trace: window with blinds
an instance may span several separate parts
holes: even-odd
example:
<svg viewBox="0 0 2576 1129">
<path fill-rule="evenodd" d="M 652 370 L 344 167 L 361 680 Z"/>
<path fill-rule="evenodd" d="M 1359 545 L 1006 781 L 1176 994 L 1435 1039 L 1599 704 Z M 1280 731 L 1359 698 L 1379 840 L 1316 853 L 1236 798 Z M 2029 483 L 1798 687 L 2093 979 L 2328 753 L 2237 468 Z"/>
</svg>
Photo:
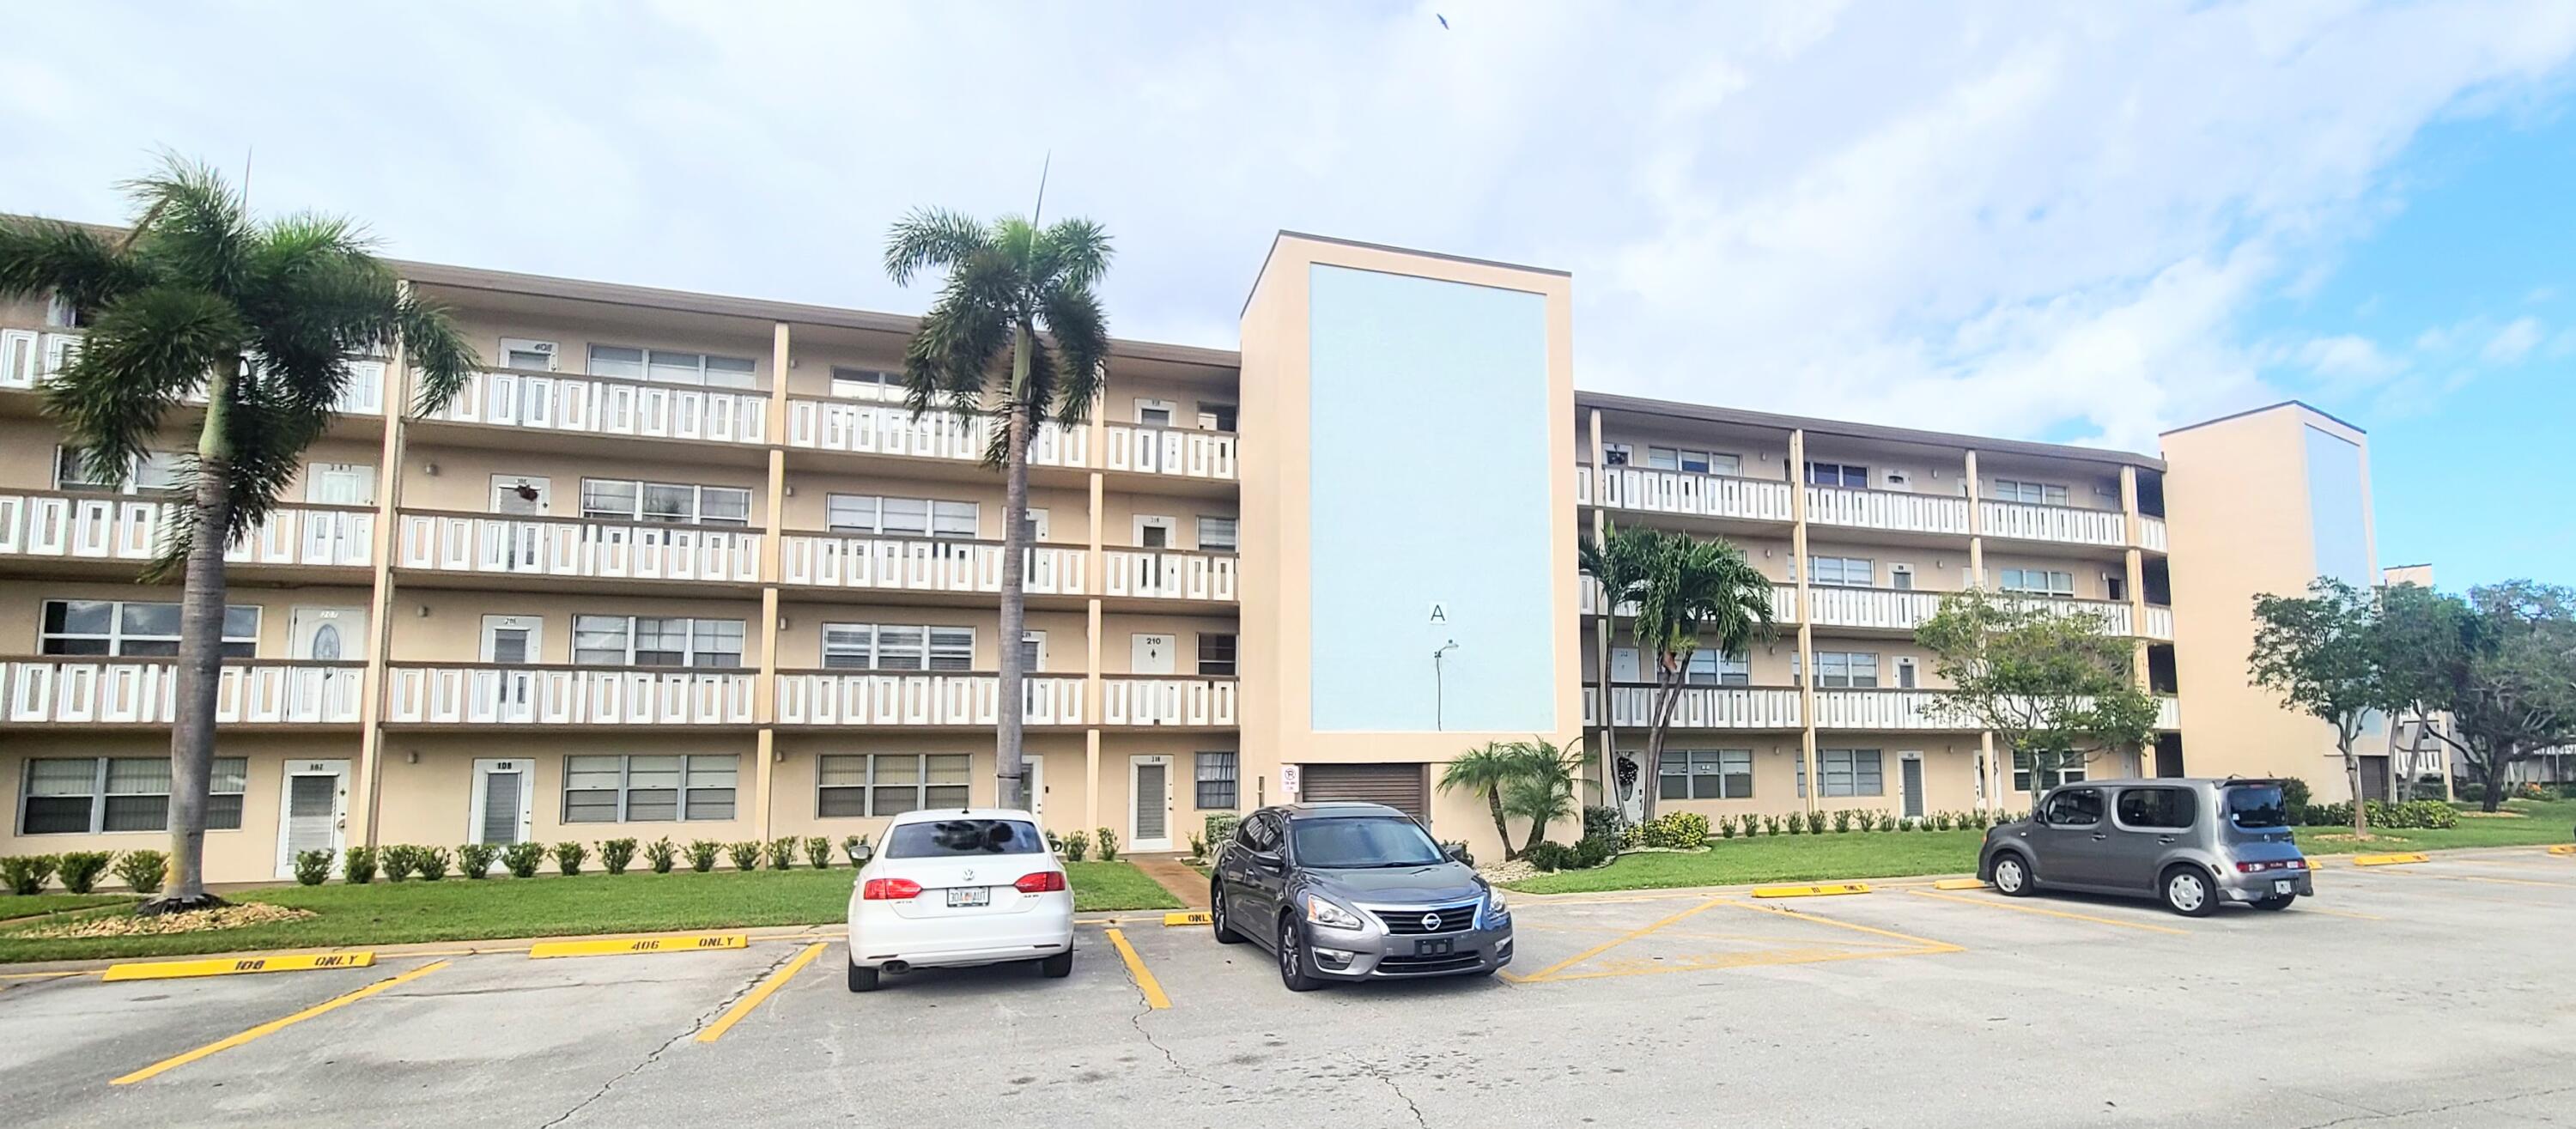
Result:
<svg viewBox="0 0 2576 1129">
<path fill-rule="evenodd" d="M 969 756 L 965 754 L 866 754 L 862 755 L 826 755 L 818 758 L 818 817 L 882 817 L 931 808 L 968 807 Z"/>
<path fill-rule="evenodd" d="M 730 820 L 735 817 L 739 756 L 732 754 L 693 754 L 685 755 L 579 755 L 566 757 L 563 791 L 563 822 L 644 822 Z"/>
<path fill-rule="evenodd" d="M 172 766 L 167 758 L 38 758 L 27 761 L 19 824 L 21 834 L 77 834 L 166 831 Z M 239 830 L 241 823 L 247 772 L 246 758 L 216 758 L 212 763 L 206 826 L 212 830 Z"/>
</svg>

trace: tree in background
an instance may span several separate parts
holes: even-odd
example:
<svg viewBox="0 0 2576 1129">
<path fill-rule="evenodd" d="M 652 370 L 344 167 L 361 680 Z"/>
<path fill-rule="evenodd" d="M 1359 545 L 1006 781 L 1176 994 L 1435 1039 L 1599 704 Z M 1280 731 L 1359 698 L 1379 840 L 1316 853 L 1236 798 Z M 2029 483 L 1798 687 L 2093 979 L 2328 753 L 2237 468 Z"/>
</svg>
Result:
<svg viewBox="0 0 2576 1129">
<path fill-rule="evenodd" d="M 2359 758 L 2353 746 L 2370 713 L 2392 713 L 2403 704 L 2384 673 L 2381 613 L 2373 595 L 2329 576 L 2312 580 L 2304 597 L 2257 594 L 2252 605 L 2258 631 L 2248 661 L 2252 684 L 2272 691 L 2292 710 L 2313 716 L 2333 727 L 2350 788 L 2354 834 L 2365 839 L 2369 835 Z"/>
<path fill-rule="evenodd" d="M 1703 648 L 1726 654 L 1739 653 L 1772 630 L 1772 584 L 1734 544 L 1650 528 L 1611 526 L 1602 541 L 1586 541 L 1579 550 L 1583 568 L 1604 584 L 1606 608 L 1635 603 L 1632 632 L 1642 655 L 1651 656 L 1653 688 L 1649 712 L 1646 757 L 1642 768 L 1604 769 L 1616 784 L 1616 801 L 1633 820 L 1651 819 L 1655 789 L 1645 786 L 1645 777 L 1655 772 L 1692 656 Z M 1603 703 L 1605 718 L 1615 712 L 1605 669 Z"/>
<path fill-rule="evenodd" d="M 2456 748 L 2451 736 L 2438 730 L 2455 724 L 2451 707 L 2465 691 L 2479 637 L 2479 623 L 2465 600 L 2421 586 L 2407 583 L 2385 586 L 2379 591 L 2379 624 L 2376 644 L 2383 686 L 2400 722 L 2413 722 L 2407 750 L 2409 765 L 2419 765 L 2428 741 Z"/>
<path fill-rule="evenodd" d="M 2510 767 L 2545 750 L 2576 744 L 2576 590 L 2522 580 L 2471 589 L 2466 600 L 2407 584 L 2384 591 L 2379 652 L 2392 695 L 2421 719 L 2437 713 L 2449 716 L 2448 726 L 2418 725 L 2457 752 L 2481 787 L 2482 810 L 2495 812 L 2503 799 Z"/>
<path fill-rule="evenodd" d="M 1537 737 L 1508 746 L 1517 769 L 1505 786 L 1502 807 L 1507 815 L 1527 821 L 1528 827 L 1521 854 L 1544 839 L 1551 822 L 1575 816 L 1579 807 L 1576 801 L 1575 783 L 1586 758 L 1579 744 L 1562 748 L 1543 738 Z M 1508 833 L 1503 837 L 1509 854 Z"/>
<path fill-rule="evenodd" d="M 2101 619 L 1970 589 L 1944 596 L 1936 614 L 1917 627 L 1916 641 L 1932 653 L 1934 672 L 1953 686 L 1949 693 L 1932 696 L 1927 711 L 1994 733 L 2001 757 L 2028 762 L 2032 776 L 2031 798 L 2034 808 L 2047 782 L 2107 751 L 2139 748 L 2152 740 L 2159 705 L 2137 682 L 2132 643 L 2108 634 Z"/>
<path fill-rule="evenodd" d="M 924 270 L 946 269 L 945 284 L 905 351 L 906 404 L 917 418 L 939 407 L 965 418 L 997 420 L 984 460 L 1005 478 L 996 751 L 997 796 L 1001 807 L 1026 809 L 1028 802 L 1022 744 L 1025 674 L 1019 641 L 1026 636 L 1025 561 L 1032 539 L 1027 521 L 1029 449 L 1037 428 L 1050 420 L 1066 426 L 1083 425 L 1101 393 L 1109 344 L 1103 310 L 1092 288 L 1110 263 L 1110 239 L 1098 224 L 1071 218 L 1043 228 L 1014 215 L 989 224 L 943 209 L 918 209 L 905 215 L 890 232 L 883 265 L 893 282 L 904 286 Z"/>
<path fill-rule="evenodd" d="M 1507 827 L 1504 793 L 1523 770 L 1522 760 L 1513 747 L 1500 742 L 1489 742 L 1479 748 L 1472 749 L 1448 763 L 1439 780 L 1441 790 L 1465 791 L 1485 798 L 1507 861 L 1518 857 Z"/>
<path fill-rule="evenodd" d="M 83 456 L 93 481 L 124 482 L 166 427 L 194 432 L 193 451 L 180 459 L 172 509 L 147 581 L 178 575 L 183 586 L 169 793 L 170 878 L 161 895 L 140 904 L 138 913 L 157 914 L 222 904 L 203 888 L 203 854 L 227 588 L 224 552 L 259 527 L 299 470 L 306 447 L 323 434 L 349 380 L 348 358 L 398 348 L 414 374 L 415 411 L 435 411 L 451 399 L 475 365 L 472 353 L 444 312 L 412 297 L 373 252 L 373 242 L 348 220 L 309 214 L 257 222 L 218 174 L 203 165 L 168 156 L 156 172 L 124 185 L 140 214 L 132 229 L 113 235 L 53 221 L 0 218 L 0 293 L 20 298 L 59 293 L 86 331 L 81 350 L 45 389 L 44 408 Z"/>
</svg>

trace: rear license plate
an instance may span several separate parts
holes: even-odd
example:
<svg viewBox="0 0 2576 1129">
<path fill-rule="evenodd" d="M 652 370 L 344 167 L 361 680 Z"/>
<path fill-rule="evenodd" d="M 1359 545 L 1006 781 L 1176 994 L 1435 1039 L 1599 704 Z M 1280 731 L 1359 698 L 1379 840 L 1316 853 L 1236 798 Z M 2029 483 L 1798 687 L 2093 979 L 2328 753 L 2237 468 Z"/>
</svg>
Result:
<svg viewBox="0 0 2576 1129">
<path fill-rule="evenodd" d="M 2292 894 L 2295 890 L 2295 880 L 2281 879 L 2276 879 L 2273 884 L 2274 894 Z"/>
<path fill-rule="evenodd" d="M 1421 956 L 1452 955 L 1454 951 L 1454 938 L 1416 940 L 1414 944 L 1414 955 Z"/>
<path fill-rule="evenodd" d="M 990 889 L 986 887 L 972 887 L 970 888 L 951 888 L 946 891 L 946 904 L 952 908 L 964 908 L 988 906 L 990 899 Z"/>
</svg>

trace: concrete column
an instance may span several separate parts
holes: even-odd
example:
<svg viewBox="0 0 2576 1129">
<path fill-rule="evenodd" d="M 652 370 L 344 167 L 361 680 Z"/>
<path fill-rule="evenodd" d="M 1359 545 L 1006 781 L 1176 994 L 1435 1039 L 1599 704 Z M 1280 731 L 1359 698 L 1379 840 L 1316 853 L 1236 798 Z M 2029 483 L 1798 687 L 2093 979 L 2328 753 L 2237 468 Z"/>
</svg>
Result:
<svg viewBox="0 0 2576 1129">
<path fill-rule="evenodd" d="M 396 595 L 392 567 L 399 548 L 399 514 L 406 442 L 405 419 L 412 397 L 406 356 L 398 342 L 387 362 L 382 402 L 384 414 L 379 460 L 375 529 L 371 544 L 372 571 L 366 663 L 361 682 L 359 756 L 350 778 L 353 791 L 346 808 L 355 825 L 343 829 L 343 843 L 375 847 L 381 806 L 381 771 L 386 741 L 382 723 L 389 694 L 391 622 Z"/>
<path fill-rule="evenodd" d="M 2134 682 L 2142 689 L 2151 689 L 2148 665 L 2148 643 L 2146 639 L 2146 604 L 2143 587 L 2143 517 L 2139 507 L 2137 468 L 2125 465 L 2120 468 L 2119 482 L 2128 547 L 2124 552 L 2124 580 L 2131 612 L 2134 641 L 2132 656 Z M 2156 775 L 2156 746 L 2151 743 L 2140 750 L 2140 775 L 2150 777 Z"/>
<path fill-rule="evenodd" d="M 766 461 L 766 516 L 758 566 L 762 584 L 759 635 L 759 667 L 754 689 L 754 719 L 757 725 L 753 775 L 753 828 L 756 839 L 768 840 L 773 825 L 774 769 L 781 756 L 776 743 L 776 704 L 781 626 L 781 588 L 786 477 L 784 443 L 787 409 L 788 374 L 793 365 L 791 328 L 787 322 L 774 322 L 770 386 L 765 404 L 769 445 Z"/>
<path fill-rule="evenodd" d="M 1977 452 L 1970 449 L 1965 455 L 1964 466 L 1971 534 L 1969 542 L 1968 577 L 1963 587 L 1983 588 L 1985 583 L 1982 555 L 1982 491 Z"/>
<path fill-rule="evenodd" d="M 1803 468 L 1806 463 L 1803 428 L 1790 432 L 1789 472 L 1792 489 L 1793 544 L 1792 548 L 1798 621 L 1796 665 L 1801 717 L 1801 754 L 1806 783 L 1804 802 L 1807 812 L 1817 811 L 1821 788 L 1817 768 L 1817 736 L 1815 718 L 1811 578 L 1807 496 Z"/>
<path fill-rule="evenodd" d="M 1599 757 L 1601 775 L 1597 783 L 1596 803 L 1610 804 L 1615 794 L 1613 780 L 1615 751 L 1608 746 L 1611 731 L 1610 655 L 1616 622 L 1614 606 L 1600 609 L 1594 620 L 1596 670 L 1598 679 L 1596 724 L 1593 728 L 1593 746 Z M 1607 471 L 1602 434 L 1602 414 L 1597 408 L 1588 411 L 1586 421 L 1590 462 L 1593 468 L 1593 511 L 1590 534 L 1596 545 L 1607 536 L 1607 517 L 1602 502 Z"/>
</svg>

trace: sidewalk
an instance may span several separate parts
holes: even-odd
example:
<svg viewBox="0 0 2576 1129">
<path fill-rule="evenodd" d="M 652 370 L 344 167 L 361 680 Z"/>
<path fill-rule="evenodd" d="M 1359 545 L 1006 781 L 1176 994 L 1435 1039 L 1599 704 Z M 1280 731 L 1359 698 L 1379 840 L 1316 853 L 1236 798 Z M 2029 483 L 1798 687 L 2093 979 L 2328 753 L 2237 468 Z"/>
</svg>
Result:
<svg viewBox="0 0 2576 1129">
<path fill-rule="evenodd" d="M 1209 883 L 1207 877 L 1188 865 L 1177 855 L 1156 855 L 1152 856 L 1129 856 L 1125 859 L 1155 881 L 1188 909 L 1204 911 L 1209 908 Z"/>
</svg>

